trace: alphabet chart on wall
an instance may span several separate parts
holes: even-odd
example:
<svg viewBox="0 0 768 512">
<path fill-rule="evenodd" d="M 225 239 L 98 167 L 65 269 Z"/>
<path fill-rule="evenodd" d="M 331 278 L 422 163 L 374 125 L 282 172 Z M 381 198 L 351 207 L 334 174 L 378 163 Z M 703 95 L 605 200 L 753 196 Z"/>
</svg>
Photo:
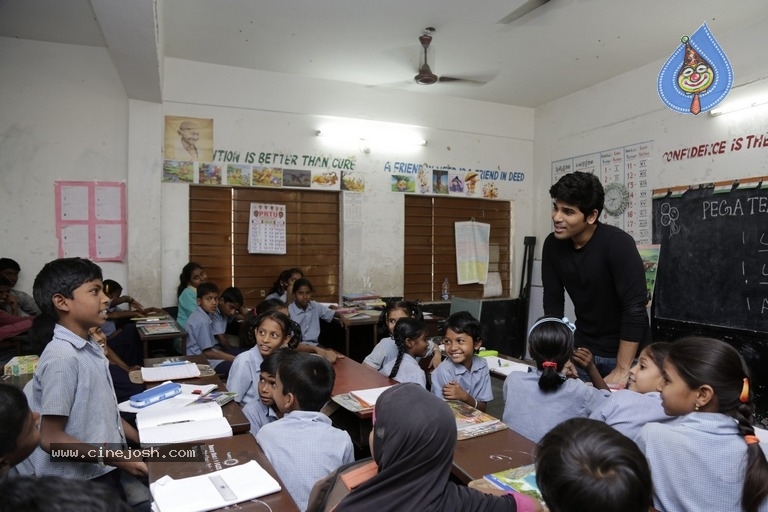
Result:
<svg viewBox="0 0 768 512">
<path fill-rule="evenodd" d="M 605 204 L 599 221 L 623 229 L 633 237 L 638 244 L 650 244 L 652 236 L 651 230 L 652 194 L 650 183 L 650 157 L 652 141 L 648 141 L 600 151 L 584 155 L 567 158 L 552 162 L 552 183 L 556 182 L 564 175 L 574 171 L 590 172 L 599 176 L 605 189 Z"/>
</svg>

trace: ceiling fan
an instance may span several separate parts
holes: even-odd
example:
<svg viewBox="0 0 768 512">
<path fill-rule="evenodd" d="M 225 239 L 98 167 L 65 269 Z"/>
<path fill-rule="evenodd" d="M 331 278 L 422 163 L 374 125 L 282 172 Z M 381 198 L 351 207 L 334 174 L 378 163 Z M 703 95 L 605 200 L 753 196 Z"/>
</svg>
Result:
<svg viewBox="0 0 768 512">
<path fill-rule="evenodd" d="M 414 81 L 420 85 L 431 85 L 437 83 L 460 83 L 470 85 L 485 85 L 487 81 L 474 80 L 448 76 L 439 76 L 433 73 L 428 63 L 428 49 L 432 40 L 431 32 L 434 32 L 435 28 L 427 28 L 425 32 L 419 37 L 419 41 L 423 49 L 423 63 L 420 67 L 417 75 L 414 76 Z"/>
</svg>

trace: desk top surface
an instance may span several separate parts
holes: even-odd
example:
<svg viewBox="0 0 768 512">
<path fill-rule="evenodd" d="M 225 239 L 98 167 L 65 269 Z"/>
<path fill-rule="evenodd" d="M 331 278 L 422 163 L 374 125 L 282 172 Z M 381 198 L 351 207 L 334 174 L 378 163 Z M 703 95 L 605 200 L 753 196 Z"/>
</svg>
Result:
<svg viewBox="0 0 768 512">
<path fill-rule="evenodd" d="M 186 461 L 182 462 L 154 461 L 148 462 L 149 478 L 150 484 L 167 474 L 175 479 L 184 478 L 210 473 L 230 466 L 223 464 L 225 460 L 230 464 L 233 459 L 237 461 L 234 465 L 254 460 L 280 483 L 282 490 L 277 493 L 264 496 L 253 501 L 244 502 L 227 508 L 227 510 L 235 509 L 243 511 L 263 512 L 268 509 L 263 504 L 269 505 L 270 510 L 291 512 L 299 509 L 281 481 L 262 450 L 251 435 L 242 435 L 226 438 L 216 439 L 204 442 L 186 443 L 182 446 L 199 445 L 204 446 L 205 461 L 197 462 Z"/>
<path fill-rule="evenodd" d="M 234 400 L 222 406 L 223 416 L 227 419 L 232 429 L 234 434 L 245 433 L 249 432 L 251 425 L 243 413 L 241 408 Z M 227 391 L 226 386 L 217 375 L 202 377 L 198 377 L 190 379 L 180 379 L 178 381 L 186 384 L 197 385 L 216 384 L 219 391 Z M 200 364 L 209 364 L 204 355 L 196 355 L 194 356 L 178 356 L 181 358 Z M 168 359 L 166 356 L 161 358 L 149 358 L 144 360 L 144 366 L 149 367 L 162 362 Z M 146 383 L 148 388 L 161 384 L 161 382 Z"/>
<path fill-rule="evenodd" d="M 168 318 L 157 322 L 152 323 L 161 324 L 165 323 L 172 324 L 179 332 L 154 334 L 146 334 L 141 328 L 141 324 L 137 325 L 137 331 L 141 340 L 143 341 L 150 340 L 160 340 L 178 338 L 184 338 L 188 336 L 188 332 L 183 328 L 172 318 Z M 147 325 L 153 325 L 151 323 Z"/>
</svg>

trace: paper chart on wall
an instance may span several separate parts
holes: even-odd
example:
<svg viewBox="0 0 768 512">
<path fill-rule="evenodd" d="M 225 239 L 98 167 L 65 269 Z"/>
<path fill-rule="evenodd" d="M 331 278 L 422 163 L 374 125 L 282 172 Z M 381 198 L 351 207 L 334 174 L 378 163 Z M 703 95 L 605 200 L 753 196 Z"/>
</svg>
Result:
<svg viewBox="0 0 768 512">
<path fill-rule="evenodd" d="M 632 236 L 638 244 L 650 244 L 652 240 L 652 188 L 650 179 L 653 175 L 651 154 L 653 141 L 647 141 L 609 149 L 602 150 L 587 154 L 553 161 L 551 165 L 552 183 L 556 183 L 563 175 L 576 171 L 589 172 L 599 177 L 604 187 L 612 187 L 617 208 L 610 213 L 606 206 L 600 216 L 600 222 L 621 228 Z M 606 189 L 606 205 L 610 201 Z"/>
<path fill-rule="evenodd" d="M 248 242 L 248 252 L 252 254 L 256 253 L 265 254 L 286 254 L 286 205 L 280 204 L 251 203 L 250 208 Z"/>
<path fill-rule="evenodd" d="M 455 222 L 455 235 L 457 274 L 458 285 L 473 283 L 485 284 L 487 280 L 489 263 L 489 247 L 490 225 L 473 221 Z"/>
</svg>

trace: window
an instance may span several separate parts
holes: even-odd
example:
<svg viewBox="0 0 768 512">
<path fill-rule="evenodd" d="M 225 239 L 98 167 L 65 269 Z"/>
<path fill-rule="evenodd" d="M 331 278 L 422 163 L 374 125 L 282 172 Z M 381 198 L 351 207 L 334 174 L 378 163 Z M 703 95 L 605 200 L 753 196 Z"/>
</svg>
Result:
<svg viewBox="0 0 768 512">
<path fill-rule="evenodd" d="M 443 279 L 448 278 L 452 295 L 468 298 L 482 298 L 483 284 L 457 285 L 454 222 L 474 220 L 490 224 L 490 244 L 499 248 L 499 271 L 502 283 L 502 297 L 510 297 L 510 254 L 511 222 L 509 202 L 464 198 L 430 197 L 409 195 L 405 198 L 404 287 L 404 296 L 410 300 L 439 301 Z"/>
<path fill-rule="evenodd" d="M 339 193 L 280 189 L 276 190 L 241 187 L 220 187 L 191 185 L 189 201 L 190 260 L 196 261 L 205 267 L 209 281 L 216 283 L 221 290 L 230 286 L 237 286 L 243 293 L 247 305 L 254 306 L 261 302 L 282 270 L 293 267 L 301 268 L 315 289 L 313 299 L 323 302 L 337 302 L 339 298 L 340 241 L 339 206 Z M 250 206 L 252 202 L 279 204 L 286 204 L 286 255 L 248 254 L 248 237 Z"/>
</svg>

